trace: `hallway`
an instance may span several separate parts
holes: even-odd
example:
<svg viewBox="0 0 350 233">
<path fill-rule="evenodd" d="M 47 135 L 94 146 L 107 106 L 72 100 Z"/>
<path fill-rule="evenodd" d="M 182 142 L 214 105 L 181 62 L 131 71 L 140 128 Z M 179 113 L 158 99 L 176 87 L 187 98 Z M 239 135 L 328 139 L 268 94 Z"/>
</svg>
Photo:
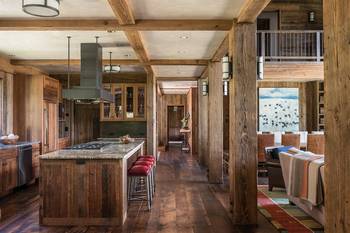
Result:
<svg viewBox="0 0 350 233">
<path fill-rule="evenodd" d="M 63 232 L 76 233 L 100 233 L 104 232 L 114 233 L 118 232 L 137 233 L 145 232 L 154 233 L 215 233 L 224 233 L 228 232 L 241 233 L 273 233 L 277 231 L 259 214 L 259 229 L 239 229 L 232 226 L 228 213 L 224 206 L 227 199 L 227 194 L 218 186 L 208 185 L 206 175 L 205 169 L 200 167 L 195 159 L 188 154 L 181 154 L 179 148 L 170 148 L 168 152 L 162 153 L 157 168 L 157 188 L 153 206 L 151 212 L 146 211 L 146 205 L 132 204 L 129 211 L 128 218 L 123 229 L 119 229 L 91 227 L 43 227 L 38 224 L 39 207 L 38 186 L 35 185 L 11 195 L 0 202 L 0 207 L 2 210 L 2 217 L 0 227 L 0 232 L 4 233 L 11 232 L 36 232 L 59 233 Z"/>
</svg>

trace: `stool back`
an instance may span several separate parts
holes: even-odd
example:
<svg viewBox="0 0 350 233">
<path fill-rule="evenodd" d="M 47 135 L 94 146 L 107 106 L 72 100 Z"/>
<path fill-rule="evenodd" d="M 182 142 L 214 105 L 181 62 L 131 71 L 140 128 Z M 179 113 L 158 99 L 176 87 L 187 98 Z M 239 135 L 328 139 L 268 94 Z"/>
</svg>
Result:
<svg viewBox="0 0 350 233">
<path fill-rule="evenodd" d="M 309 151 L 316 154 L 320 154 L 324 155 L 325 148 L 325 138 L 323 134 L 309 134 L 308 136 L 307 151 Z"/>
<path fill-rule="evenodd" d="M 298 149 L 300 149 L 300 134 L 288 133 L 290 134 L 282 134 L 282 145 L 287 146 L 292 146 Z"/>
<path fill-rule="evenodd" d="M 258 162 L 265 162 L 266 160 L 265 152 L 265 148 L 268 147 L 274 146 L 274 134 L 258 134 Z"/>
</svg>

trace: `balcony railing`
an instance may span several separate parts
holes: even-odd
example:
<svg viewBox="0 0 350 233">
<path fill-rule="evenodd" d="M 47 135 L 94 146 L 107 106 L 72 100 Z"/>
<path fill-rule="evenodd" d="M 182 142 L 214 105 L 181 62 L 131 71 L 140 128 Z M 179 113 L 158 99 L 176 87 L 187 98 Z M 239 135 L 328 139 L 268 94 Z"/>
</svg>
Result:
<svg viewBox="0 0 350 233">
<path fill-rule="evenodd" d="M 314 62 L 319 62 L 323 61 L 323 54 L 324 50 L 323 43 L 323 31 L 257 31 L 257 52 L 258 56 L 263 56 L 266 61 L 301 62 L 299 61 Z"/>
</svg>

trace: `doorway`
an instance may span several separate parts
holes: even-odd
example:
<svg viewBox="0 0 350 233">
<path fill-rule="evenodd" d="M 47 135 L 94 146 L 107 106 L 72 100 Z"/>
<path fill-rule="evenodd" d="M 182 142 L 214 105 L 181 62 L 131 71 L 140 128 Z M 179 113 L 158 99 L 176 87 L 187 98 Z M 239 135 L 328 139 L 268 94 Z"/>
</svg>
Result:
<svg viewBox="0 0 350 233">
<path fill-rule="evenodd" d="M 180 143 L 183 141 L 183 137 L 180 132 L 181 126 L 181 121 L 184 117 L 185 111 L 183 104 L 182 106 L 168 106 L 167 110 L 168 118 L 167 116 L 168 124 L 168 143 Z"/>
</svg>

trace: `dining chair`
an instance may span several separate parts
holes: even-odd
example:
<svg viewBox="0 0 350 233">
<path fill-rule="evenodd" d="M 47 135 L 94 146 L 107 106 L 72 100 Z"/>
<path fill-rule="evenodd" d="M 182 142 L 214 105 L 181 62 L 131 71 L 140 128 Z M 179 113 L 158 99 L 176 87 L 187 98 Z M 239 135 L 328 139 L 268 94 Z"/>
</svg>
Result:
<svg viewBox="0 0 350 233">
<path fill-rule="evenodd" d="M 307 151 L 309 151 L 316 154 L 324 154 L 325 148 L 325 138 L 323 134 L 309 134 L 308 136 Z"/>
<path fill-rule="evenodd" d="M 291 134 L 282 134 L 282 142 L 281 140 L 282 145 L 287 146 L 292 146 L 298 149 L 300 149 L 300 134 L 293 133 Z"/>
</svg>

